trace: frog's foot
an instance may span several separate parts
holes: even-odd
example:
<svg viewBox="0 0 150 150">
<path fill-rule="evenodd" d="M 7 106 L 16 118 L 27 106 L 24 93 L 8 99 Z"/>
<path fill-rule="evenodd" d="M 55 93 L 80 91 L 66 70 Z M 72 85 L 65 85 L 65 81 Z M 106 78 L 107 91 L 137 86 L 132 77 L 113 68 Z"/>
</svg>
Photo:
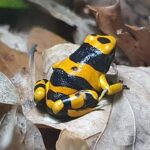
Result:
<svg viewBox="0 0 150 150">
<path fill-rule="evenodd" d="M 40 80 L 36 82 L 34 90 L 34 100 L 37 104 L 42 102 L 45 101 L 46 93 L 46 83 L 49 81 L 45 79 L 42 80 Z"/>
</svg>

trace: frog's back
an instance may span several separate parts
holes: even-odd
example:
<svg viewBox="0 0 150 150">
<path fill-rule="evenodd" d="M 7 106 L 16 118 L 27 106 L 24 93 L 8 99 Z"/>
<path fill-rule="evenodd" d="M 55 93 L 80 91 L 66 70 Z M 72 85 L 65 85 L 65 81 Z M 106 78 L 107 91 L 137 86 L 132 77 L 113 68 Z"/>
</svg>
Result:
<svg viewBox="0 0 150 150">
<path fill-rule="evenodd" d="M 63 70 L 65 69 L 62 68 L 54 68 L 54 70 L 50 79 L 51 84 L 57 87 L 64 87 L 76 90 L 77 91 L 89 89 L 94 90 L 94 88 L 90 84 L 85 78 L 81 77 L 71 74 L 70 74 Z M 71 92 L 70 94 L 72 94 Z"/>
<path fill-rule="evenodd" d="M 54 64 L 53 69 L 54 71 L 52 75 L 50 80 L 51 82 L 54 86 L 69 87 L 69 88 L 77 90 L 77 91 L 82 90 L 88 90 L 86 89 L 98 91 L 100 90 L 100 86 L 98 81 L 101 74 L 107 72 L 114 57 L 114 51 L 113 51 L 115 44 L 114 38 L 110 36 L 89 35 L 85 40 L 83 44 L 72 54 L 69 57 L 58 63 Z"/>
</svg>

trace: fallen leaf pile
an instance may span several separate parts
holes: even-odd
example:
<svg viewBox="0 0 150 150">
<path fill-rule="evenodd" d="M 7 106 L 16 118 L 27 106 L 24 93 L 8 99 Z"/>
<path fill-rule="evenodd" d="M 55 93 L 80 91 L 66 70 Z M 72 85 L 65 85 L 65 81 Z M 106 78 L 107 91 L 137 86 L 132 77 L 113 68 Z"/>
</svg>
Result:
<svg viewBox="0 0 150 150">
<path fill-rule="evenodd" d="M 122 49 L 125 54 L 129 59 L 132 65 L 137 66 L 149 66 L 150 64 L 150 50 L 149 52 L 150 46 L 149 42 L 150 40 L 150 31 L 147 29 L 143 27 L 142 28 L 133 26 L 127 25 L 124 23 L 122 15 L 120 6 L 120 2 L 118 1 L 117 3 L 111 6 L 106 7 L 98 6 L 88 6 L 92 13 L 95 15 L 98 28 L 104 33 L 107 34 L 115 36 L 117 38 L 117 42 L 118 46 Z"/>
<path fill-rule="evenodd" d="M 5 73 L 8 77 L 13 77 L 14 74 L 18 72 L 18 70 L 22 68 L 22 69 L 26 69 L 28 66 L 28 55 L 25 53 L 17 51 L 14 49 L 12 49 L 7 46 L 1 42 L 0 43 L 0 65 L 1 63 L 0 68 L 1 72 Z M 19 61 L 20 60 L 22 61 Z"/>
<path fill-rule="evenodd" d="M 110 150 L 114 149 L 119 150 L 147 150 L 150 146 L 150 130 L 149 126 L 150 122 L 150 83 L 150 67 L 131 67 L 122 65 L 118 65 L 116 67 L 111 67 L 108 76 L 109 80 L 121 80 L 130 89 L 126 89 L 112 97 L 105 96 L 100 103 L 102 110 L 94 111 L 76 119 L 65 121 L 59 120 L 46 113 L 41 112 L 37 109 L 33 100 L 33 79 L 50 78 L 52 71 L 51 65 L 56 62 L 60 61 L 75 51 L 80 45 L 69 43 L 61 37 L 45 29 L 39 27 L 35 27 L 27 34 L 25 34 L 25 40 L 14 34 L 8 32 L 8 28 L 2 35 L 0 45 L 0 119 L 0 150 L 32 150 L 36 149 L 43 150 L 47 149 L 50 150 L 81 150 Z M 88 6 L 90 10 L 95 14 L 98 27 L 103 33 L 114 35 L 117 39 L 118 45 L 123 51 L 129 59 L 132 64 L 136 66 L 142 65 L 146 66 L 150 65 L 149 55 L 150 42 L 150 32 L 145 28 L 141 28 L 129 25 L 125 25 L 121 12 L 120 3 L 118 2 L 110 7 Z M 76 43 L 81 43 L 86 34 L 97 32 L 95 22 L 87 18 L 81 19 L 83 18 L 72 11 L 54 1 L 28 0 L 31 3 L 35 5 L 50 15 L 74 28 L 75 28 L 74 37 Z M 31 65 L 30 48 L 35 44 L 37 44 L 35 55 L 34 54 L 35 64 Z M 6 34 L 9 39 L 7 44 Z"/>
<path fill-rule="evenodd" d="M 86 115 L 77 119 L 72 120 L 67 122 L 62 122 L 52 117 L 47 114 L 39 112 L 35 107 L 26 111 L 25 116 L 31 121 L 42 131 L 41 129 L 46 129 L 50 128 L 54 131 L 62 130 L 62 131 L 57 141 L 56 146 L 57 149 L 65 150 L 67 146 L 73 149 L 77 149 L 79 147 L 83 147 L 83 149 L 99 149 L 100 147 L 105 150 L 106 149 L 113 149 L 111 148 L 120 149 L 118 148 L 127 149 L 139 147 L 143 149 L 149 145 L 149 130 L 148 125 L 150 120 L 149 115 L 149 99 L 150 95 L 149 91 L 150 85 L 149 87 L 150 77 L 149 79 L 150 68 L 137 67 L 139 68 L 121 66 L 117 66 L 118 74 L 118 78 L 123 80 L 126 85 L 131 89 L 125 90 L 121 94 L 117 94 L 115 97 L 105 98 L 101 101 L 101 105 L 104 106 L 102 110 L 93 112 Z M 43 63 L 45 67 L 44 69 L 46 74 L 51 74 L 48 72 L 51 72 L 50 67 L 53 63 L 59 61 L 77 49 L 79 45 L 67 44 L 59 44 L 45 51 L 43 55 Z M 9 91 L 7 94 L 8 102 L 13 98 L 9 89 L 4 89 L 4 91 Z M 29 145 L 22 145 L 24 146 L 28 146 L 32 145 L 37 146 L 31 138 L 29 141 Z M 16 107 L 10 114 L 16 117 L 17 109 Z M 27 106 L 26 110 L 30 106 L 30 102 L 28 105 L 23 105 L 23 109 Z M 55 135 L 49 135 L 50 140 Z M 10 109 L 10 104 L 7 108 L 7 110 Z M 51 143 L 50 141 L 48 147 L 50 148 Z M 59 145 L 63 142 L 63 147 Z M 12 82 L 6 80 L 9 84 Z M 66 145 L 65 143 L 69 143 L 71 145 Z M 16 122 L 11 126 L 15 126 Z M 111 105 L 112 100 L 113 100 L 113 104 Z M 1 92 L 2 96 L 4 92 Z M 71 140 L 73 142 L 67 142 Z M 14 99 L 19 99 L 18 97 Z M 21 115 L 23 114 L 19 111 Z M 39 139 L 40 142 L 43 141 Z M 142 143 L 145 142 L 145 144 Z"/>
<path fill-rule="evenodd" d="M 30 2 L 37 5 L 42 9 L 48 13 L 55 18 L 60 20 L 64 22 L 70 26 L 74 28 L 75 27 L 76 29 L 74 33 L 74 39 L 76 43 L 81 43 L 84 39 L 86 35 L 91 33 L 91 31 L 93 31 L 92 27 L 95 26 L 95 22 L 91 20 L 85 19 L 82 18 L 73 12 L 73 11 L 62 5 L 61 5 L 53 0 L 49 1 L 35 0 L 27 0 Z"/>
<path fill-rule="evenodd" d="M 38 149 L 45 150 L 45 147 L 42 139 L 41 134 L 39 131 L 31 121 L 27 120 L 25 116 L 23 114 L 19 105 L 19 101 L 20 101 L 18 94 L 15 88 L 11 82 L 4 74 L 0 73 L 0 86 L 1 84 L 0 93 L 0 98 L 1 96 L 0 103 L 0 110 L 4 110 L 6 107 L 8 111 L 2 112 L 6 114 L 4 114 L 0 113 L 0 119 L 1 117 L 0 124 L 0 149 L 3 150 L 8 150 L 12 149 L 19 150 L 29 149 L 31 150 Z M 8 110 L 8 106 L 9 104 L 9 108 Z"/>
</svg>

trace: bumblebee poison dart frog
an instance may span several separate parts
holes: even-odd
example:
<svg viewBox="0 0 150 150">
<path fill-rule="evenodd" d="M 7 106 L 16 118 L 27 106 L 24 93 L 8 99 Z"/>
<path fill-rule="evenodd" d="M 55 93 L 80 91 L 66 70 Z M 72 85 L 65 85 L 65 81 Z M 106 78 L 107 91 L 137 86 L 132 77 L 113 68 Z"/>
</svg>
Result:
<svg viewBox="0 0 150 150">
<path fill-rule="evenodd" d="M 121 82 L 109 85 L 106 79 L 105 73 L 108 71 L 115 54 L 116 39 L 112 36 L 88 35 L 85 40 L 83 44 L 72 54 L 67 58 L 62 61 L 57 63 L 53 65 L 53 72 L 51 76 L 50 80 L 42 79 L 44 80 L 37 81 L 35 86 L 34 93 L 34 99 L 38 106 L 43 106 L 46 108 L 47 112 L 54 116 L 63 118 L 64 117 L 69 117 L 73 118 L 81 116 L 90 112 L 97 109 L 97 105 L 100 99 L 100 94 L 103 90 L 107 90 L 107 94 L 110 95 L 117 93 L 123 89 L 123 85 Z"/>
</svg>

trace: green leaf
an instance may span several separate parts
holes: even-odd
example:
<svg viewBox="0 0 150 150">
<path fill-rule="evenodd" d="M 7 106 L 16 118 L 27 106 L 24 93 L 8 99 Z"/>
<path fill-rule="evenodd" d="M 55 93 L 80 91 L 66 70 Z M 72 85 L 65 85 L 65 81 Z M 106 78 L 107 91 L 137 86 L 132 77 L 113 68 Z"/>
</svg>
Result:
<svg viewBox="0 0 150 150">
<path fill-rule="evenodd" d="M 11 8 L 15 9 L 22 8 L 27 8 L 28 6 L 26 2 L 24 1 L 26 0 L 0 0 L 0 8 Z"/>
</svg>

